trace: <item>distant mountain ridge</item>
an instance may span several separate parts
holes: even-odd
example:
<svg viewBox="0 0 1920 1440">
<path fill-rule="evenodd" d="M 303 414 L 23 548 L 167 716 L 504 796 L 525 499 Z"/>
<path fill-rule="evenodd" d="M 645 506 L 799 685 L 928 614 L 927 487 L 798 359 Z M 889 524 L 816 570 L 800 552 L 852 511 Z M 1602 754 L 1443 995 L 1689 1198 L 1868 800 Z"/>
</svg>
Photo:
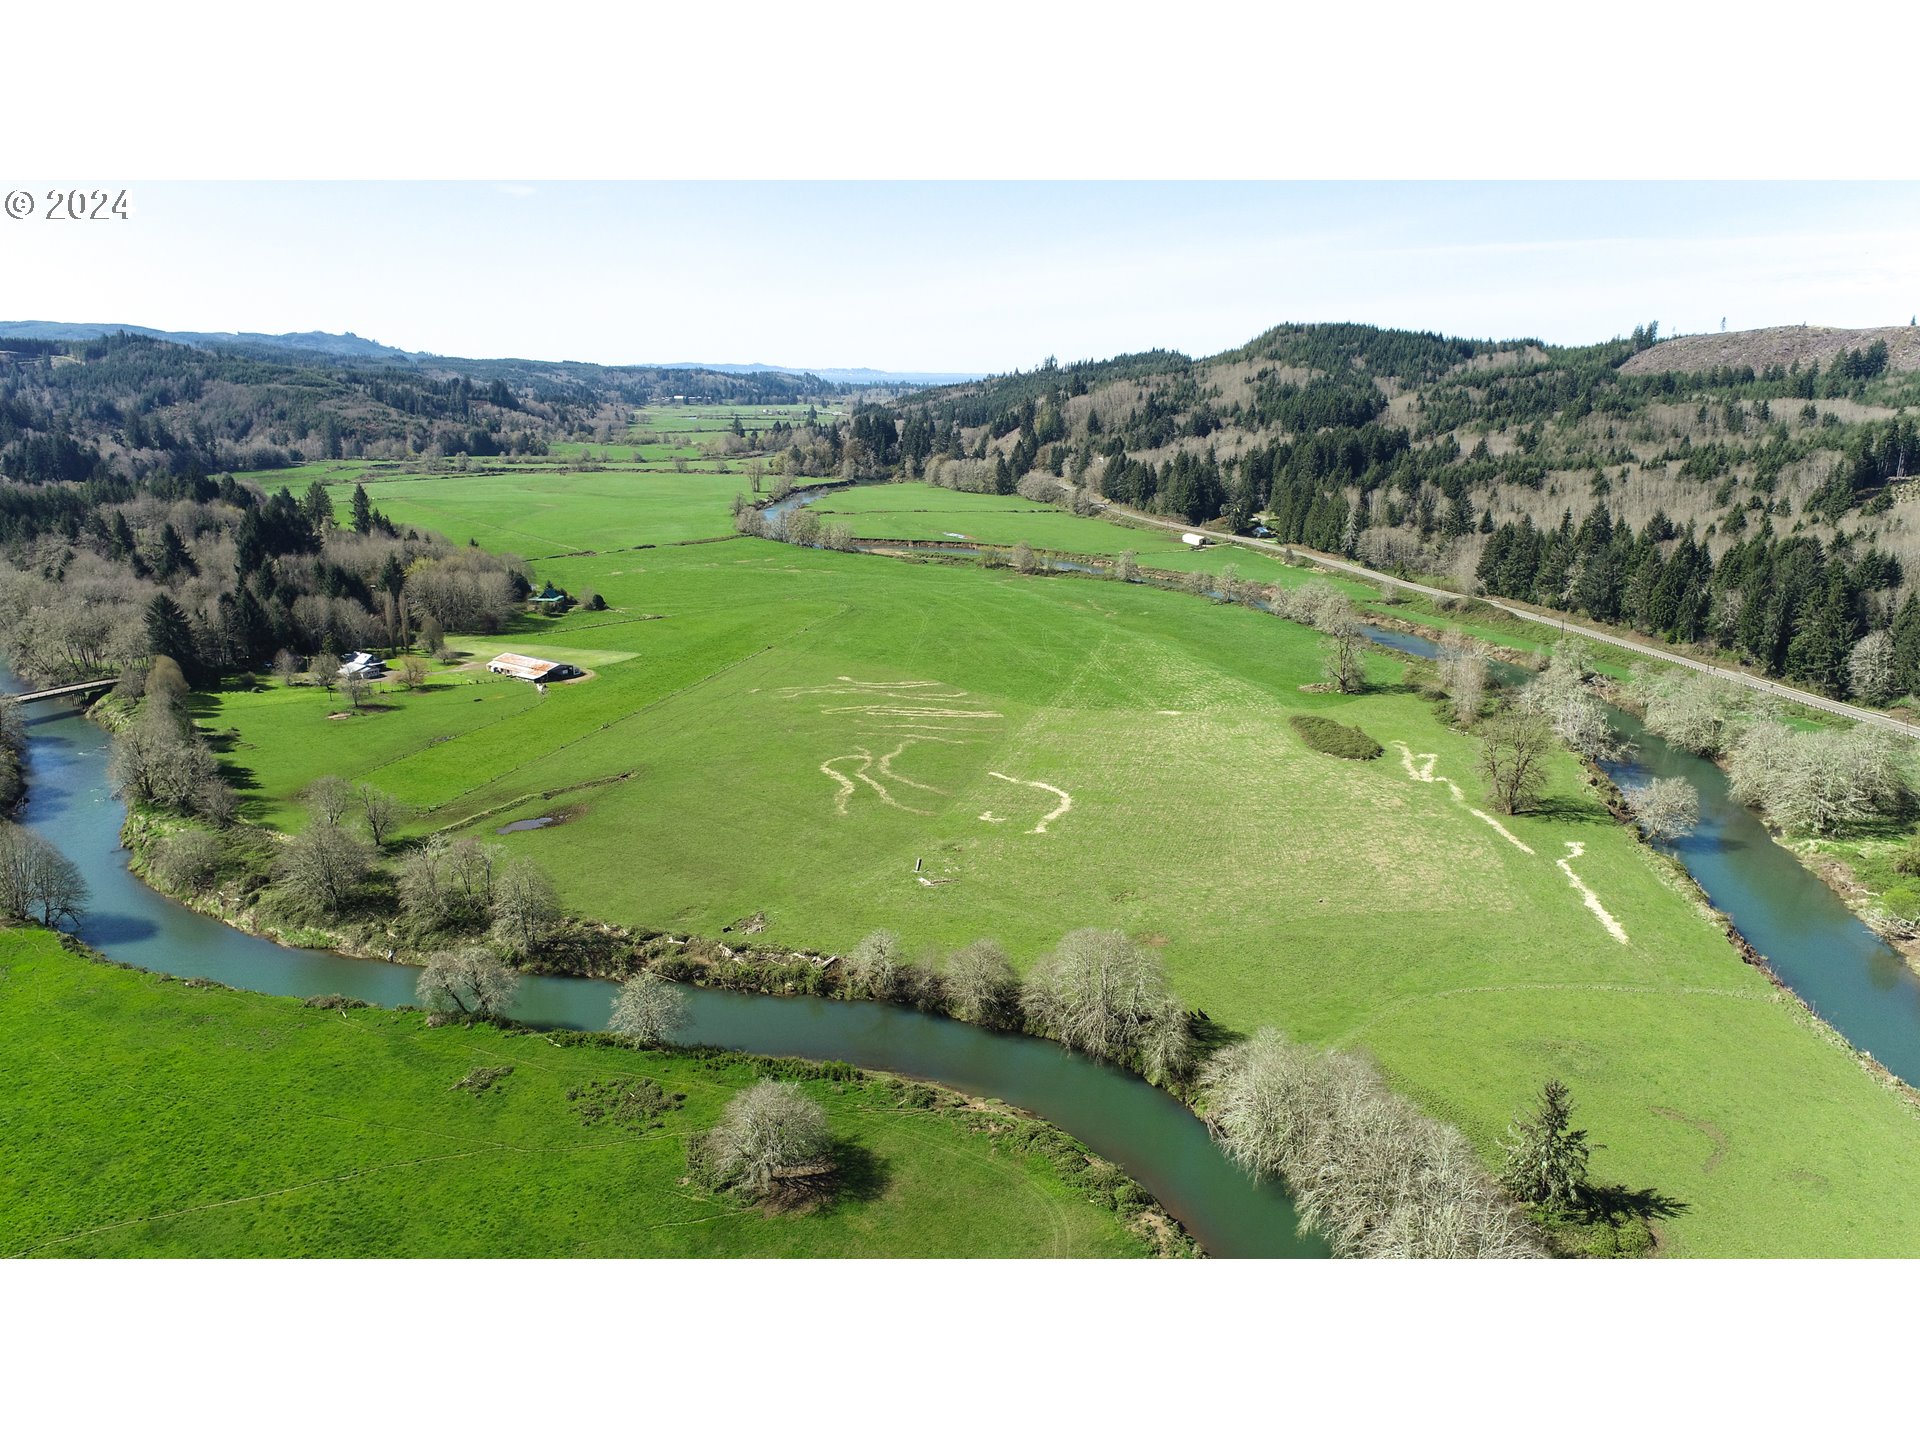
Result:
<svg viewBox="0 0 1920 1440">
<path fill-rule="evenodd" d="M 864 367 L 842 368 L 794 367 L 759 363 L 739 364 L 733 363 L 677 362 L 660 366 L 669 369 L 694 369 L 729 374 L 771 373 L 814 376 L 829 382 L 846 385 L 894 385 L 939 386 L 965 383 L 985 378 L 987 372 L 895 372 Z"/>
<path fill-rule="evenodd" d="M 186 332 L 161 330 L 140 325 L 79 322 L 19 321 L 0 323 L 0 338 L 66 341 L 82 341 L 122 332 L 177 343 L 205 347 L 214 345 L 288 350 L 351 359 L 413 362 L 430 357 L 421 353 L 405 351 L 349 333 L 339 334 L 315 331 L 269 334 L 254 332 Z"/>
<path fill-rule="evenodd" d="M 465 358 L 397 348 L 353 334 L 312 331 L 271 334 L 260 332 L 197 332 L 171 331 L 130 324 L 32 321 L 0 321 L 0 343 L 7 339 L 82 341 L 122 332 L 192 346 L 301 352 L 352 361 L 414 365 Z M 634 362 L 605 368 L 695 371 L 731 375 L 772 374 L 816 378 L 828 384 L 844 386 L 930 386 L 962 383 L 982 378 L 982 372 L 891 372 L 866 367 L 818 369 L 759 363 Z"/>
</svg>

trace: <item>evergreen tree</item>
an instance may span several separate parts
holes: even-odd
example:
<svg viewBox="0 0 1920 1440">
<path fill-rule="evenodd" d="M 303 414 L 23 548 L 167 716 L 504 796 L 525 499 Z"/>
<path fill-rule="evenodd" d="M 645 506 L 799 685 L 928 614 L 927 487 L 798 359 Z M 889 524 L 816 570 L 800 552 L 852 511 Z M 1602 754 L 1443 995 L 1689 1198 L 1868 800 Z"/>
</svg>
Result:
<svg viewBox="0 0 1920 1440">
<path fill-rule="evenodd" d="M 1893 675 L 1896 692 L 1903 694 L 1920 693 L 1920 591 L 1910 593 L 1902 605 L 1892 627 L 1893 648 Z"/>
<path fill-rule="evenodd" d="M 181 573 L 197 574 L 197 568 L 181 537 L 170 523 L 163 525 L 160 540 L 160 553 L 155 566 L 155 573 L 161 581 L 168 582 Z"/>
<path fill-rule="evenodd" d="M 137 542 L 123 512 L 115 511 L 110 529 L 111 542 L 110 553 L 112 559 L 123 560 L 137 554 Z"/>
<path fill-rule="evenodd" d="M 378 579 L 379 588 L 397 600 L 405 586 L 405 571 L 396 554 L 389 554 L 382 566 Z"/>
<path fill-rule="evenodd" d="M 333 523 L 333 508 L 331 499 L 324 483 L 316 479 L 309 485 L 301 503 L 302 512 L 315 534 L 320 533 Z"/>
<path fill-rule="evenodd" d="M 156 656 L 166 655 L 172 658 L 190 679 L 200 670 L 196 641 L 187 615 L 170 596 L 156 595 L 146 608 L 145 619 L 149 651 Z"/>
<path fill-rule="evenodd" d="M 1586 1131 L 1571 1128 L 1571 1093 L 1559 1079 L 1548 1079 L 1532 1115 L 1515 1119 L 1508 1129 L 1511 1139 L 1503 1144 L 1507 1157 L 1502 1179 L 1511 1193 L 1523 1203 L 1562 1213 L 1577 1206 L 1585 1194 L 1590 1149 Z"/>
<path fill-rule="evenodd" d="M 356 533 L 364 535 L 371 533 L 374 529 L 373 510 L 363 484 L 356 484 L 351 501 L 352 528 Z"/>
</svg>

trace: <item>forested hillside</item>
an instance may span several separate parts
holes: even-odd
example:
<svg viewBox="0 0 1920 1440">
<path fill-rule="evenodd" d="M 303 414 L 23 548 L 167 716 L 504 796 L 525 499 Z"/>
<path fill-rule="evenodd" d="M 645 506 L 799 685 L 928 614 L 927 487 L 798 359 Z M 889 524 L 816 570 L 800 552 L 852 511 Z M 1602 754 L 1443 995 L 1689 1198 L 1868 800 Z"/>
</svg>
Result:
<svg viewBox="0 0 1920 1440">
<path fill-rule="evenodd" d="M 405 365 L 364 363 L 319 352 L 242 346 L 211 348 L 122 333 L 88 340 L 0 339 L 0 475 L 11 481 L 84 480 L 112 471 L 136 480 L 150 473 L 187 475 L 276 468 L 318 459 L 541 454 L 551 438 L 572 436 L 606 407 L 631 407 L 679 397 L 750 404 L 792 403 L 832 391 L 815 377 L 772 373 L 747 375 L 534 361 L 438 359 Z"/>
<path fill-rule="evenodd" d="M 626 432 L 637 407 L 661 400 L 719 397 L 740 405 L 795 401 L 826 391 L 814 378 L 491 360 L 367 365 L 317 352 L 210 347 L 122 333 L 87 339 L 21 337 L 0 341 L 0 647 L 29 678 L 60 681 L 121 672 L 152 655 L 169 654 L 192 680 L 267 665 L 283 650 L 298 656 L 404 644 L 424 629 L 492 632 L 528 589 L 518 561 L 390 522 L 361 495 L 342 525 L 319 478 L 285 488 L 234 477 L 320 461 L 387 460 L 427 465 L 544 456 L 554 444 L 601 441 Z M 780 439 L 827 450 L 838 435 L 782 424 Z"/>
<path fill-rule="evenodd" d="M 1088 509 L 1100 499 L 1245 534 L 1260 525 L 1279 539 L 1629 626 L 1656 637 L 1734 652 L 1780 676 L 1876 702 L 1920 689 L 1920 602 L 1909 602 L 1907 577 L 1920 559 L 1913 478 L 1920 467 L 1920 347 L 1899 332 L 1813 332 L 1797 341 L 1816 358 L 1682 369 L 1710 338 L 1714 355 L 1740 357 L 1737 335 L 1659 341 L 1655 325 L 1603 345 L 1564 349 L 1528 340 L 1492 342 L 1343 324 L 1278 326 L 1235 350 L 1202 360 L 1162 351 L 1035 370 L 917 395 L 854 417 L 852 454 L 953 488 L 1026 494 Z M 1758 332 L 1754 355 L 1791 354 L 1776 332 Z"/>
</svg>

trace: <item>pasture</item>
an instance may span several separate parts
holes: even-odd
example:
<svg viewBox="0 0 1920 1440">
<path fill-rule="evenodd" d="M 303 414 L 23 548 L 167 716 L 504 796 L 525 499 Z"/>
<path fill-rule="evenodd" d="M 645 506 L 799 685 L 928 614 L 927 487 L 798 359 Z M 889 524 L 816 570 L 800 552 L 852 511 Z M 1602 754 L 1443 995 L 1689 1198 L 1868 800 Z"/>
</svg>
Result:
<svg viewBox="0 0 1920 1440">
<path fill-rule="evenodd" d="M 488 550 L 535 559 L 576 550 L 620 549 L 642 544 L 666 544 L 731 534 L 731 499 L 749 484 L 742 475 L 709 467 L 679 472 L 670 469 L 606 468 L 572 471 L 522 465 L 500 472 L 433 474 L 365 481 L 371 503 L 397 524 L 435 531 L 460 544 L 472 539 Z M 329 486 L 337 515 L 346 513 L 354 485 Z"/>
<path fill-rule="evenodd" d="M 1131 550 L 1142 568 L 1218 573 L 1226 565 L 1234 565 L 1243 579 L 1298 585 L 1314 577 L 1305 567 L 1289 567 L 1276 557 L 1235 546 L 1213 545 L 1197 550 L 1182 543 L 1176 532 L 1124 525 L 1095 516 L 1076 516 L 1060 508 L 1018 497 L 958 492 L 914 482 L 849 488 L 824 495 L 808 508 L 823 520 L 847 524 L 858 538 L 936 542 L 951 540 L 1006 547 L 1024 541 L 1033 548 L 1112 558 Z M 1328 578 L 1328 582 L 1363 598 L 1377 593 L 1368 586 Z"/>
<path fill-rule="evenodd" d="M 824 421 L 845 415 L 846 404 L 822 402 L 818 405 L 690 404 L 654 404 L 634 412 L 630 434 L 641 437 L 655 435 L 691 436 L 715 434 L 730 431 L 736 421 L 748 434 L 772 428 L 778 422 L 795 428 L 806 424 L 810 409 Z"/>
<path fill-rule="evenodd" d="M 417 1013 L 307 1008 L 293 1000 L 193 987 L 71 955 L 47 932 L 0 928 L 0 1043 L 10 1058 L 0 1108 L 9 1161 L 0 1171 L 0 1255 L 73 1256 L 1113 1256 L 1145 1254 L 1145 1244 L 1112 1213 L 1075 1192 L 1048 1160 L 1015 1144 L 1007 1118 L 959 1108 L 923 1108 L 886 1078 L 802 1082 L 826 1108 L 849 1183 L 841 1197 L 810 1213 L 771 1214 L 684 1183 L 686 1138 L 714 1123 L 728 1098 L 760 1078 L 749 1060 L 551 1043 L 542 1035 L 426 1025 Z M 645 1080 L 685 1100 L 644 1127 L 588 1117 L 568 1093 L 590 1085 Z M 456 1087 L 475 1070 L 512 1067 L 481 1090 Z"/>
<path fill-rule="evenodd" d="M 545 863 L 572 909 L 603 920 L 710 934 L 764 911 L 768 940 L 841 952 L 879 926 L 930 952 L 990 934 L 1027 966 L 1065 931 L 1087 924 L 1120 928 L 1160 949 L 1181 999 L 1235 1032 L 1273 1023 L 1305 1041 L 1365 1047 L 1427 1109 L 1461 1126 L 1491 1162 L 1510 1116 L 1551 1073 L 1567 1079 L 1596 1142 L 1599 1178 L 1643 1195 L 1671 1254 L 1920 1254 L 1920 1217 L 1905 1200 L 1920 1179 L 1920 1119 L 1779 997 L 1593 796 L 1571 758 L 1555 757 L 1546 804 L 1512 820 L 1485 814 L 1474 743 L 1403 686 L 1401 662 L 1375 653 L 1365 695 L 1319 694 L 1318 636 L 1272 616 L 1113 581 L 891 560 L 732 539 L 722 543 L 550 560 L 541 574 L 606 595 L 613 611 L 530 624 L 512 648 L 561 645 L 632 656 L 540 698 L 512 682 L 446 679 L 379 712 L 333 721 L 318 694 L 272 689 L 216 695 L 203 723 L 235 733 L 228 757 L 260 817 L 294 824 L 293 793 L 328 770 L 366 778 L 419 808 L 411 832 L 467 827 L 482 835 L 565 803 L 570 823 L 499 840 Z M 1361 763 L 1314 753 L 1287 722 L 1305 712 L 1360 727 L 1386 750 Z"/>
</svg>

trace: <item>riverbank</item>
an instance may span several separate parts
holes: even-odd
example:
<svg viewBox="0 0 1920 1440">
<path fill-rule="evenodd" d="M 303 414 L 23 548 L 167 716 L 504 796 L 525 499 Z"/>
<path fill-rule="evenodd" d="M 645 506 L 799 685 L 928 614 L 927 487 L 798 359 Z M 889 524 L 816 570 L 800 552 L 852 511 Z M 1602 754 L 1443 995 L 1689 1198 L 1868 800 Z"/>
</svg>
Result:
<svg viewBox="0 0 1920 1440">
<path fill-rule="evenodd" d="M 0 695 L 0 821 L 9 818 L 18 807 L 25 795 L 24 755 L 25 743 L 25 728 L 16 704 Z"/>
<path fill-rule="evenodd" d="M 1904 964 L 1920 979 L 1920 877 L 1905 875 L 1893 863 L 1907 847 L 1909 833 L 1904 825 L 1870 827 L 1870 833 L 1831 837 L 1794 836 L 1778 829 L 1756 814 L 1755 818 L 1778 847 L 1795 858 L 1807 872 L 1829 890 L 1870 931 L 1901 957 Z M 1644 724 L 1645 706 L 1622 686 L 1610 682 L 1599 687 L 1606 701 Z M 1725 756 L 1699 757 L 1722 776 L 1730 775 Z M 1808 722 L 1818 726 L 1834 724 L 1834 717 L 1809 713 Z"/>
<path fill-rule="evenodd" d="M 1920 1090 L 1855 1045 L 1823 1016 L 1777 971 L 1770 960 L 1747 939 L 1732 916 L 1715 906 L 1703 886 L 1672 852 L 1650 843 L 1640 832 L 1618 783 L 1591 760 L 1582 762 L 1595 789 L 1617 821 L 1632 831 L 1652 862 L 1664 872 L 1672 885 L 1724 934 L 1740 960 L 1763 975 L 1792 1006 L 1808 1028 L 1830 1044 L 1851 1056 L 1867 1074 L 1912 1106 L 1920 1110 Z"/>
<path fill-rule="evenodd" d="M 1156 1200 L 1198 1247 L 1222 1256 L 1318 1257 L 1327 1253 L 1323 1242 L 1299 1229 L 1297 1214 L 1281 1187 L 1255 1183 L 1225 1159 L 1191 1111 L 1136 1077 L 1026 1036 L 982 1030 L 898 1007 L 690 987 L 685 1043 L 750 1055 L 784 1055 L 853 1065 L 986 1096 L 1059 1129 Z M 119 962 L 162 973 L 184 969 L 245 991 L 292 997 L 345 996 L 380 1007 L 410 1007 L 414 972 L 397 964 L 276 945 L 180 905 L 135 877 L 116 848 L 127 813 L 108 793 L 106 732 L 70 711 L 38 719 L 32 733 L 38 787 L 26 823 L 81 864 L 95 896 L 82 933 Z M 605 1026 L 616 988 L 607 981 L 527 973 L 510 1013 L 556 1039 Z"/>
<path fill-rule="evenodd" d="M 0 1009 L 0 1041 L 11 1059 L 0 1124 L 17 1141 L 0 1187 L 0 1254 L 251 1256 L 1134 1256 L 1195 1253 L 1190 1240 L 1123 1174 L 1056 1129 L 1003 1105 L 851 1067 L 702 1050 L 639 1050 L 586 1037 L 489 1026 L 429 1026 L 423 1015 L 375 1008 L 329 1009 L 128 968 L 38 929 L 0 928 L 0 958 L 11 1002 Z M 788 1211 L 749 1206 L 688 1181 L 685 1145 L 741 1090 L 767 1077 L 793 1081 L 825 1107 L 834 1137 L 840 1189 L 820 1204 Z"/>
<path fill-rule="evenodd" d="M 1899 954 L 1911 970 L 1920 977 L 1920 930 L 1913 915 L 1897 913 L 1895 906 L 1920 914 L 1920 883 L 1895 868 L 1894 861 L 1908 847 L 1905 836 L 1892 840 L 1840 838 L 1782 838 L 1782 843 L 1877 935 Z"/>
</svg>

